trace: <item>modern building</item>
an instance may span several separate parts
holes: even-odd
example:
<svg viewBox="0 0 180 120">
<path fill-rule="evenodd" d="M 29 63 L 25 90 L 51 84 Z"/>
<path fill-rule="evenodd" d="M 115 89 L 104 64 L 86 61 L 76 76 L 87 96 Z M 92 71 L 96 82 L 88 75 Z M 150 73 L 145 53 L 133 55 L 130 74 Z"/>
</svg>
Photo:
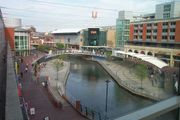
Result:
<svg viewBox="0 0 180 120">
<path fill-rule="evenodd" d="M 13 30 L 17 27 L 21 27 L 22 26 L 22 22 L 21 19 L 15 18 L 4 18 L 5 30 L 5 37 L 8 42 L 9 42 L 11 50 L 14 50 L 15 49 L 14 34 L 15 31 Z"/>
<path fill-rule="evenodd" d="M 82 30 L 81 35 L 82 33 L 82 38 L 83 46 L 107 46 L 107 39 L 106 37 L 107 31 L 100 28 L 90 28 Z"/>
<path fill-rule="evenodd" d="M 131 22 L 130 25 L 130 29 L 129 40 L 125 46 L 125 51 L 128 52 L 132 52 L 150 55 L 157 57 L 163 60 L 169 64 L 171 66 L 177 66 L 180 61 L 180 17 L 176 17 L 179 15 L 170 12 L 170 18 L 168 17 L 163 17 L 164 13 L 160 13 L 157 10 L 161 8 L 166 9 L 167 5 L 171 5 L 170 10 L 176 11 L 176 13 L 180 13 L 180 9 L 174 6 L 177 6 L 176 3 L 179 5 L 179 2 L 173 2 L 175 1 L 171 2 L 170 2 L 158 5 L 156 7 L 156 11 L 155 15 L 156 15 L 154 19 L 152 18 L 143 19 L 138 21 Z M 166 10 L 162 10 L 165 11 L 167 11 Z"/>
<path fill-rule="evenodd" d="M 173 2 L 168 2 L 156 5 L 156 9 L 155 18 L 158 19 L 165 19 L 169 18 L 180 17 L 180 11 L 179 13 L 180 9 L 180 1 L 171 1 Z"/>
<path fill-rule="evenodd" d="M 20 52 L 30 50 L 30 35 L 29 31 L 23 28 L 22 27 L 22 23 L 21 19 L 15 18 L 4 18 L 5 30 L 5 37 L 6 39 L 9 43 L 11 50 L 15 50 L 16 52 Z M 26 52 L 23 53 L 26 54 Z"/>
<path fill-rule="evenodd" d="M 54 38 L 55 43 L 62 43 L 70 48 L 79 49 L 79 47 L 81 44 L 82 40 L 80 38 L 80 33 L 81 29 L 59 29 L 51 32 Z"/>
<path fill-rule="evenodd" d="M 133 17 L 132 12 L 128 11 L 120 11 L 119 14 L 118 19 L 116 21 L 116 48 L 121 49 L 119 50 L 124 50 L 124 46 L 127 40 L 128 41 L 129 39 L 129 35 L 130 21 L 131 21 Z"/>
<path fill-rule="evenodd" d="M 108 31 L 106 32 L 107 46 L 111 48 L 115 48 L 116 36 L 116 26 L 103 26 L 101 27 L 102 29 Z"/>
<path fill-rule="evenodd" d="M 14 36 L 15 48 L 14 50 L 17 51 L 30 50 L 30 36 L 29 31 L 25 30 L 27 29 L 19 28 L 15 28 Z"/>
</svg>

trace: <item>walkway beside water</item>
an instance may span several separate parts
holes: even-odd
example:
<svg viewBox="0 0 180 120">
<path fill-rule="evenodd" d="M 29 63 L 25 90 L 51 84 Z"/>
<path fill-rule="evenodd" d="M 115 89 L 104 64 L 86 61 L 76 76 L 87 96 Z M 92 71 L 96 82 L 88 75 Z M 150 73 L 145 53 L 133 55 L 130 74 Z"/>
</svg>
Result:
<svg viewBox="0 0 180 120">
<path fill-rule="evenodd" d="M 25 66 L 28 62 L 29 67 L 29 71 L 28 72 L 24 72 L 24 67 L 20 67 L 20 72 L 23 72 L 23 77 L 20 81 L 22 84 L 22 98 L 24 98 L 27 105 L 28 114 L 30 119 L 33 120 L 42 120 L 46 117 L 49 117 L 50 120 L 84 120 L 86 119 L 77 112 L 68 104 L 65 106 L 61 107 L 55 106 L 51 95 L 47 90 L 45 86 L 44 88 L 43 85 L 39 83 L 41 82 L 36 81 L 36 79 L 32 79 L 32 68 L 30 64 L 36 59 L 38 59 L 38 58 L 33 56 L 33 55 L 23 57 L 24 61 L 20 66 Z M 30 114 L 30 108 L 35 108 L 35 114 L 33 115 Z M 53 72 L 47 69 L 46 69 L 49 74 L 52 74 Z M 58 96 L 57 98 L 59 98 Z M 40 55 L 39 56 L 40 58 Z"/>
<path fill-rule="evenodd" d="M 152 82 L 147 78 L 143 80 L 143 89 L 140 89 L 141 83 L 141 82 L 133 72 L 126 67 L 123 66 L 117 63 L 110 61 L 98 61 L 98 63 L 102 65 L 111 76 L 116 80 L 118 84 L 126 89 L 131 92 L 138 95 L 155 100 L 160 100 L 168 98 L 170 95 L 162 88 L 152 86 Z"/>
<path fill-rule="evenodd" d="M 49 60 L 51 61 L 47 61 L 45 67 L 44 66 L 40 72 L 40 76 L 43 80 L 44 77 L 44 79 L 48 79 L 48 88 L 52 95 L 56 100 L 57 101 L 59 101 L 63 106 L 67 106 L 68 105 L 67 103 L 61 96 L 65 94 L 65 86 L 67 78 L 69 73 L 70 63 L 68 62 L 64 62 L 64 64 L 62 68 L 60 68 L 59 72 L 58 70 L 58 74 L 59 76 L 57 81 L 57 72 L 53 63 L 56 60 Z"/>
</svg>

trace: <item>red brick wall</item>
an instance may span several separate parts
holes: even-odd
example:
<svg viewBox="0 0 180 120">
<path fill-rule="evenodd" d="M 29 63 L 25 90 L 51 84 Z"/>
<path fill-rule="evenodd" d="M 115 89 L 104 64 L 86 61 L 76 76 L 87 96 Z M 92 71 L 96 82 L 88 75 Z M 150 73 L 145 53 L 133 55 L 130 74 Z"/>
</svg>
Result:
<svg viewBox="0 0 180 120">
<path fill-rule="evenodd" d="M 146 36 L 147 28 L 147 24 L 145 23 L 144 22 L 143 27 L 142 40 L 145 41 L 146 41 Z"/>
<path fill-rule="evenodd" d="M 176 21 L 176 25 L 175 36 L 175 42 L 180 42 L 180 21 Z"/>
<path fill-rule="evenodd" d="M 162 39 L 162 22 L 159 22 L 157 28 L 157 42 L 160 42 Z"/>
<path fill-rule="evenodd" d="M 10 47 L 13 51 L 15 47 L 14 40 L 14 28 L 5 28 L 5 39 L 9 42 L 10 46 Z"/>
<path fill-rule="evenodd" d="M 133 41 L 134 37 L 134 25 L 132 24 L 130 24 L 130 28 L 129 39 L 131 41 Z"/>
</svg>

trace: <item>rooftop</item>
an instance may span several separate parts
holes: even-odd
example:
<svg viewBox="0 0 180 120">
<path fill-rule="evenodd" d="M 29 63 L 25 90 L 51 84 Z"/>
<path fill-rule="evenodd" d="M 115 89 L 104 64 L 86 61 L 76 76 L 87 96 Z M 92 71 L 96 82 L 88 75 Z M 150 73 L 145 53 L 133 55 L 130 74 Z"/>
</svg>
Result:
<svg viewBox="0 0 180 120">
<path fill-rule="evenodd" d="M 67 33 L 65 34 L 70 33 L 77 33 L 81 31 L 83 29 L 81 28 L 82 29 L 78 28 L 74 28 L 70 29 L 58 29 L 51 32 L 53 34 L 58 34 Z"/>
</svg>

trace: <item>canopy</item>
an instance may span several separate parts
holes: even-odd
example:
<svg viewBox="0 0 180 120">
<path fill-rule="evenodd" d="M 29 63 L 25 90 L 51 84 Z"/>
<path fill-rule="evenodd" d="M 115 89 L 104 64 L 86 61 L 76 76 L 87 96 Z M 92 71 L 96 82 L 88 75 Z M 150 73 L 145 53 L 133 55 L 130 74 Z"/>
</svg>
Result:
<svg viewBox="0 0 180 120">
<path fill-rule="evenodd" d="M 135 53 L 129 52 L 119 51 L 115 51 L 115 55 L 117 56 L 117 53 L 125 55 L 129 55 L 133 57 L 137 58 L 150 63 L 158 67 L 158 68 L 162 68 L 166 66 L 168 66 L 168 64 L 167 64 L 163 61 L 155 57 L 147 55 Z"/>
</svg>

